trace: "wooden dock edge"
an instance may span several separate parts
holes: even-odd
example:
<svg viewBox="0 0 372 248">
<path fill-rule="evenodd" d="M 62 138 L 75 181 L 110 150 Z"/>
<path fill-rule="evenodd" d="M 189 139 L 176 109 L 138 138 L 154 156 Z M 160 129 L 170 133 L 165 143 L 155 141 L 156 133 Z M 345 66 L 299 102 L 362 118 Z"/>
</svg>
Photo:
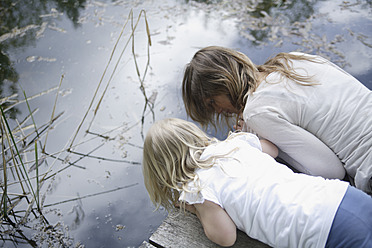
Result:
<svg viewBox="0 0 372 248">
<path fill-rule="evenodd" d="M 154 246 L 146 241 L 142 241 L 144 242 L 138 247 L 141 248 L 156 248 L 158 247 Z"/>
<path fill-rule="evenodd" d="M 149 239 L 149 242 L 145 242 L 139 247 L 144 248 L 151 248 L 155 247 L 160 248 L 166 248 L 175 247 L 179 248 L 206 247 L 215 248 L 219 246 L 209 240 L 205 235 L 201 224 L 197 217 L 190 213 L 184 213 L 177 210 L 168 215 L 167 217 L 159 227 L 152 235 Z M 247 236 L 245 233 L 238 230 L 237 241 L 232 247 L 239 248 L 243 247 L 247 248 L 269 248 L 269 246 Z"/>
</svg>

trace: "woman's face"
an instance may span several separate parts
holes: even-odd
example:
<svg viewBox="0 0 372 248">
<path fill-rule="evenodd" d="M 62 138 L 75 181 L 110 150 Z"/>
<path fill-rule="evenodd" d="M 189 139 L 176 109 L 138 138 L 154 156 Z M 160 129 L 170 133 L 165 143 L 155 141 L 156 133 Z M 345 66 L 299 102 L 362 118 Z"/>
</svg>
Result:
<svg viewBox="0 0 372 248">
<path fill-rule="evenodd" d="M 238 110 L 232 105 L 230 100 L 228 96 L 221 94 L 223 95 L 219 95 L 209 98 L 206 99 L 207 103 L 208 104 L 214 108 L 215 112 L 217 112 L 218 114 L 222 114 L 221 113 L 229 115 L 230 114 L 238 114 Z"/>
</svg>

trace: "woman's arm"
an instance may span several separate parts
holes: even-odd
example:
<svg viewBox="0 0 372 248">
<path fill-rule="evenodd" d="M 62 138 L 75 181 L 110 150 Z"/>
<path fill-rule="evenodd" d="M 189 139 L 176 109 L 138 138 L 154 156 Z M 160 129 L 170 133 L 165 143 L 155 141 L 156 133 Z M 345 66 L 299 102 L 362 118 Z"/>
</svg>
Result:
<svg viewBox="0 0 372 248">
<path fill-rule="evenodd" d="M 271 141 L 273 143 L 283 152 L 286 157 L 281 157 L 292 166 L 299 171 L 307 174 L 321 176 L 327 178 L 334 178 L 343 179 L 345 175 L 345 170 L 340 160 L 333 151 L 314 135 L 306 130 L 285 120 L 276 113 L 266 113 L 264 114 L 259 114 L 249 120 L 250 126 L 259 136 Z"/>
<path fill-rule="evenodd" d="M 201 222 L 205 233 L 208 238 L 215 243 L 221 246 L 232 246 L 235 242 L 237 233 L 235 224 L 225 210 L 218 205 L 210 201 L 206 200 L 201 204 L 194 204 L 196 210 L 196 214 Z"/>
<path fill-rule="evenodd" d="M 275 158 L 277 157 L 279 152 L 277 147 L 274 144 L 267 140 L 261 139 L 260 140 L 260 141 L 262 149 L 263 152 L 268 154 L 272 157 Z"/>
<path fill-rule="evenodd" d="M 274 144 L 267 140 L 260 139 L 260 141 L 262 149 L 263 152 L 268 154 L 274 158 L 276 158 L 277 157 L 279 152 L 278 149 Z M 241 117 L 239 117 L 237 124 L 232 127 L 237 131 L 246 131 L 247 128 L 246 127 L 244 119 Z"/>
</svg>

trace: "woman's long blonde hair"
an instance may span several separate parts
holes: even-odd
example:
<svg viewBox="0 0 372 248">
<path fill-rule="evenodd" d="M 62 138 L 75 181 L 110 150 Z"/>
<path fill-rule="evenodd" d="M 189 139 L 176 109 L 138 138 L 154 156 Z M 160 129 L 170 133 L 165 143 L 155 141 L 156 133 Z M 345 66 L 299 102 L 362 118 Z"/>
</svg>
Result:
<svg viewBox="0 0 372 248">
<path fill-rule="evenodd" d="M 209 137 L 193 123 L 179 119 L 173 118 L 169 118 L 157 122 L 149 129 L 144 143 L 143 158 L 143 172 L 145 185 L 150 197 L 151 201 L 155 204 L 157 209 L 162 206 L 168 210 L 174 207 L 178 200 L 180 191 L 190 191 L 187 187 L 188 182 L 196 179 L 195 169 L 200 168 L 210 168 L 214 162 L 210 159 L 206 160 L 200 160 L 200 156 L 206 147 L 216 140 Z"/>
<path fill-rule="evenodd" d="M 197 52 L 185 69 L 182 85 L 182 94 L 187 114 L 195 121 L 199 123 L 204 127 L 211 123 L 215 128 L 220 127 L 224 118 L 226 125 L 230 116 L 226 116 L 216 113 L 213 107 L 206 100 L 222 94 L 228 96 L 233 106 L 241 113 L 243 112 L 248 95 L 256 90 L 259 84 L 258 76 L 258 72 L 262 72 L 266 76 L 273 72 L 279 72 L 283 76 L 293 80 L 298 83 L 304 85 L 312 85 L 312 77 L 305 77 L 297 74 L 293 71 L 291 60 L 304 60 L 316 62 L 308 56 L 297 55 L 286 53 L 280 53 L 262 65 L 257 66 L 244 54 L 234 50 L 222 47 L 215 46 L 211 46 L 202 49 Z"/>
</svg>

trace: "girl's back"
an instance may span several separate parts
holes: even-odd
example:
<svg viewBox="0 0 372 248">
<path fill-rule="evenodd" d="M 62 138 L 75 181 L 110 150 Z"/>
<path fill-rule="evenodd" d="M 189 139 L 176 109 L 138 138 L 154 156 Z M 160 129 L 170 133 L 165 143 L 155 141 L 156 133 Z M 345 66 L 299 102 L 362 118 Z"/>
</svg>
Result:
<svg viewBox="0 0 372 248">
<path fill-rule="evenodd" d="M 212 201 L 225 209 L 239 229 L 243 230 L 251 237 L 276 247 L 324 247 L 327 240 L 327 236 L 335 214 L 349 184 L 336 181 L 332 181 L 317 177 L 312 177 L 294 173 L 285 166 L 278 163 L 268 155 L 261 152 L 259 142 L 256 136 L 244 133 L 232 135 L 228 140 L 209 146 L 203 153 L 201 158 L 205 159 L 211 156 L 226 154 L 224 158 L 216 158 L 214 166 L 208 169 L 198 169 L 196 172 L 199 177 L 201 190 L 199 194 L 182 192 L 180 199 L 192 204 L 201 203 L 205 200 Z M 198 187 L 196 183 L 189 183 L 190 187 L 194 189 Z"/>
</svg>

